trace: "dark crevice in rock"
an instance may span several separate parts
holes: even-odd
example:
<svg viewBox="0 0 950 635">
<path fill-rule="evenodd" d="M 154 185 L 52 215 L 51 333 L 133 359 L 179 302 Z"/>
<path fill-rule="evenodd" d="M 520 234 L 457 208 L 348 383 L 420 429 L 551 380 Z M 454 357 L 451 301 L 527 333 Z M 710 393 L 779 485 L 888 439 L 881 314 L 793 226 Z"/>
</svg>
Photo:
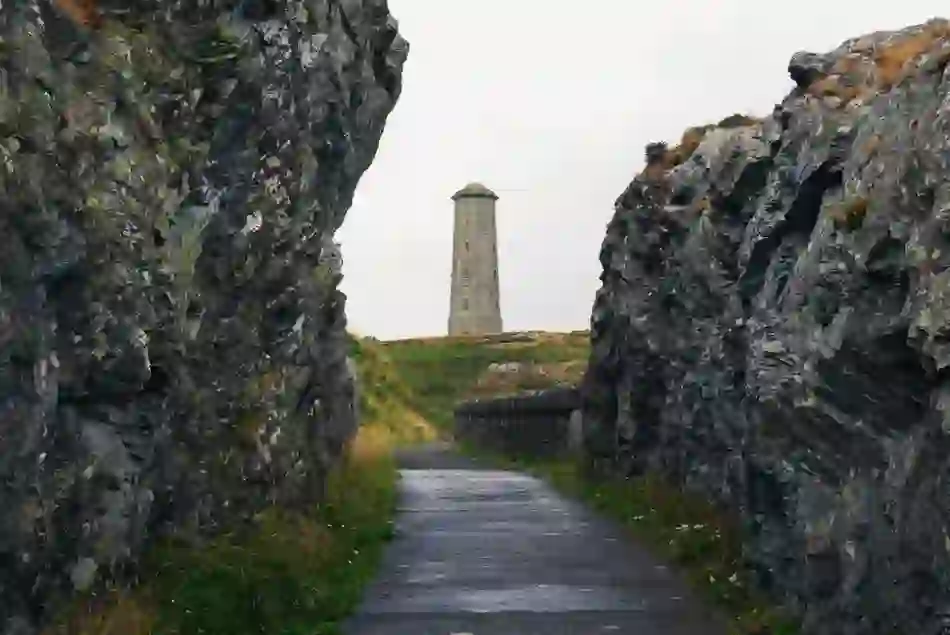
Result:
<svg viewBox="0 0 950 635">
<path fill-rule="evenodd" d="M 735 281 L 740 279 L 742 272 L 739 261 L 738 252 L 746 224 L 754 211 L 754 204 L 766 185 L 772 166 L 772 160 L 760 160 L 751 162 L 745 166 L 732 188 L 726 196 L 716 191 L 712 198 L 712 204 L 717 216 L 721 216 L 723 225 L 722 243 L 724 247 L 717 252 L 718 260 L 729 279 Z"/>
<path fill-rule="evenodd" d="M 748 313 L 752 299 L 762 290 L 768 269 L 774 262 L 773 257 L 786 240 L 794 243 L 786 248 L 785 259 L 791 259 L 797 256 L 799 250 L 805 245 L 818 220 L 824 196 L 829 190 L 840 187 L 842 178 L 840 166 L 830 161 L 822 164 L 802 183 L 789 210 L 778 224 L 755 244 L 740 280 L 742 299 Z M 779 285 L 778 293 L 784 288 L 784 282 Z M 788 262 L 783 266 L 790 267 L 792 263 Z"/>
<path fill-rule="evenodd" d="M 689 204 L 695 197 L 695 192 L 693 188 L 683 187 L 673 195 L 670 200 L 670 204 L 674 206 L 684 206 Z"/>
<path fill-rule="evenodd" d="M 143 392 L 157 394 L 163 394 L 168 388 L 171 382 L 171 378 L 168 372 L 161 366 L 152 364 L 150 368 L 150 373 L 149 378 L 143 387 Z"/>
<path fill-rule="evenodd" d="M 331 8 L 335 9 L 339 17 L 341 26 L 344 32 L 352 43 L 357 44 L 359 43 L 360 39 L 349 18 L 343 8 L 342 4 L 335 2 L 330 3 Z"/>
<path fill-rule="evenodd" d="M 398 36 L 398 32 L 393 28 L 386 28 L 381 34 L 376 44 L 376 52 L 373 58 L 373 70 L 376 78 L 387 93 L 394 99 L 398 98 L 401 86 L 401 81 L 400 76 L 393 72 L 388 61 L 388 56 L 387 52 Z"/>
<path fill-rule="evenodd" d="M 928 408 L 931 380 L 920 362 L 918 353 L 908 345 L 906 330 L 880 335 L 871 342 L 862 342 L 860 348 L 855 344 L 847 343 L 831 358 L 819 361 L 817 369 L 823 383 L 817 389 L 821 398 L 842 412 L 854 418 L 879 433 L 885 433 L 889 430 L 904 432 L 922 420 Z M 887 383 L 881 384 L 881 377 L 888 377 Z"/>
<path fill-rule="evenodd" d="M 241 12 L 246 19 L 254 21 L 264 21 L 278 17 L 281 7 L 281 3 L 276 0 L 243 0 L 241 3 Z"/>
<path fill-rule="evenodd" d="M 906 277 L 906 272 L 903 268 L 904 260 L 904 243 L 890 235 L 874 245 L 869 253 L 865 263 L 868 278 L 875 282 L 887 284 L 899 277 Z"/>
</svg>

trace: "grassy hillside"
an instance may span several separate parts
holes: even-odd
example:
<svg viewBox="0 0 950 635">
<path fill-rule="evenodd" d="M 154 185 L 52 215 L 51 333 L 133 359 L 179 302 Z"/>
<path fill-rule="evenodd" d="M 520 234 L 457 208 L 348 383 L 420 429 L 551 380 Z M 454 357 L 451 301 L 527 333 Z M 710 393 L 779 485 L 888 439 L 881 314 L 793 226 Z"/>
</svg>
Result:
<svg viewBox="0 0 950 635">
<path fill-rule="evenodd" d="M 386 435 L 393 444 L 409 443 L 434 439 L 436 435 L 433 427 L 416 409 L 412 386 L 408 384 L 383 343 L 367 338 L 352 338 L 350 355 L 356 363 L 359 380 L 359 404 L 362 430 L 360 434 Z"/>
<path fill-rule="evenodd" d="M 400 397 L 426 419 L 439 427 L 447 429 L 451 424 L 453 406 L 458 400 L 474 396 L 495 396 L 577 383 L 583 375 L 589 353 L 589 335 L 585 330 L 566 334 L 537 332 L 513 333 L 503 335 L 414 339 L 378 343 L 388 358 L 391 370 L 397 374 L 402 392 Z"/>
</svg>

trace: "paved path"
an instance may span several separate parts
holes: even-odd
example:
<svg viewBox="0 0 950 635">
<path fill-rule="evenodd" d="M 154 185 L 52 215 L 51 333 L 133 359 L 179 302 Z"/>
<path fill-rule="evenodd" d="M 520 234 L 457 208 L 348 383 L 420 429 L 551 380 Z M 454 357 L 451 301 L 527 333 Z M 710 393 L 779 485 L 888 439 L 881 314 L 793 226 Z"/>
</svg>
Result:
<svg viewBox="0 0 950 635">
<path fill-rule="evenodd" d="M 385 557 L 378 580 L 371 586 L 357 614 L 343 626 L 345 635 L 578 635 L 611 634 L 652 635 L 719 635 L 726 631 L 704 611 L 672 573 L 629 540 L 618 527 L 592 514 L 580 504 L 564 499 L 539 480 L 519 473 L 489 469 L 437 445 L 402 455 L 401 503 L 397 518 L 397 536 Z"/>
</svg>

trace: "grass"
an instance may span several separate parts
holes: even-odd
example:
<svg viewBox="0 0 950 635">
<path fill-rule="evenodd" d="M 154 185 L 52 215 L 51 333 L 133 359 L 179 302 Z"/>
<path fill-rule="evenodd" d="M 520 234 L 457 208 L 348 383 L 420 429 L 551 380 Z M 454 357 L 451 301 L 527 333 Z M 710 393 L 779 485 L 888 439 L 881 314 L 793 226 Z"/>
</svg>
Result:
<svg viewBox="0 0 950 635">
<path fill-rule="evenodd" d="M 566 334 L 535 333 L 519 338 L 468 337 L 420 339 L 388 342 L 380 344 L 408 391 L 407 401 L 410 407 L 438 428 L 448 430 L 452 424 L 452 413 L 457 402 L 478 392 L 480 379 L 483 385 L 494 381 L 486 376 L 490 364 L 512 362 L 533 365 L 537 368 L 550 370 L 546 379 L 537 373 L 528 372 L 521 376 L 531 389 L 550 387 L 564 378 L 563 369 L 579 362 L 585 366 L 589 351 L 589 337 L 586 331 Z M 494 387 L 498 392 L 515 392 L 523 387 L 516 382 Z"/>
<path fill-rule="evenodd" d="M 143 567 L 146 582 L 130 591 L 113 590 L 99 596 L 85 598 L 46 635 L 302 635 L 334 635 L 340 623 L 358 603 L 364 587 L 374 573 L 383 548 L 392 534 L 396 473 L 390 450 L 396 441 L 385 427 L 371 426 L 363 429 L 353 442 L 346 458 L 329 477 L 326 499 L 305 514 L 272 508 L 259 515 L 249 527 L 223 534 L 199 548 L 184 544 L 165 543 L 150 553 Z"/>
<path fill-rule="evenodd" d="M 343 464 L 330 475 L 327 498 L 308 515 L 272 510 L 262 515 L 249 535 L 226 535 L 205 548 L 169 547 L 160 552 L 155 585 L 164 608 L 161 632 L 188 634 L 194 633 L 302 635 L 329 635 L 336 632 L 339 623 L 359 601 L 363 587 L 373 575 L 383 546 L 392 535 L 392 518 L 395 502 L 395 468 L 388 448 L 392 442 L 384 428 L 368 428 L 357 438 Z"/>
<path fill-rule="evenodd" d="M 880 86 L 888 88 L 898 85 L 903 79 L 908 71 L 908 63 L 924 54 L 934 50 L 941 42 L 945 42 L 950 35 L 950 24 L 945 20 L 935 19 L 923 26 L 918 32 L 898 38 L 877 50 L 874 56 L 877 80 Z"/>
<path fill-rule="evenodd" d="M 531 362 L 518 364 L 508 368 L 492 369 L 481 374 L 475 383 L 468 391 L 471 397 L 497 397 L 503 395 L 517 394 L 550 388 L 556 386 L 577 386 L 581 380 L 587 365 L 587 359 L 538 364 Z"/>
<path fill-rule="evenodd" d="M 807 87 L 807 91 L 814 96 L 819 97 L 837 97 L 840 101 L 840 106 L 843 106 L 862 95 L 862 87 L 848 83 L 842 76 L 836 75 L 830 75 L 817 80 Z"/>
<path fill-rule="evenodd" d="M 591 475 L 578 460 L 567 458 L 547 460 L 490 456 L 493 462 L 532 473 L 549 482 L 562 493 L 585 502 L 598 512 L 619 522 L 642 544 L 681 572 L 699 594 L 728 617 L 732 635 L 793 635 L 798 632 L 797 623 L 774 607 L 766 596 L 757 590 L 743 559 L 741 533 L 736 522 L 704 497 L 682 490 L 656 475 L 627 479 Z M 485 457 L 485 452 L 467 445 L 465 452 Z"/>
<path fill-rule="evenodd" d="M 668 159 L 670 168 L 686 162 L 701 144 L 708 132 L 715 127 L 711 125 L 701 126 L 688 128 L 682 135 L 679 145 L 670 151 L 672 156 Z"/>
<path fill-rule="evenodd" d="M 722 119 L 716 124 L 709 124 L 687 128 L 682 135 L 677 145 L 671 148 L 664 142 L 656 145 L 657 151 L 655 160 L 651 160 L 649 148 L 648 153 L 647 166 L 643 169 L 646 177 L 655 181 L 661 181 L 667 172 L 689 160 L 705 139 L 708 133 L 716 128 L 732 129 L 762 124 L 762 120 L 744 114 L 736 113 Z"/>
<path fill-rule="evenodd" d="M 352 338 L 350 354 L 356 363 L 361 386 L 359 393 L 361 419 L 379 428 L 388 430 L 392 443 L 398 444 L 432 440 L 437 436 L 436 430 L 418 409 L 419 401 L 416 397 L 416 388 L 406 381 L 404 369 L 399 367 L 388 349 L 381 343 L 362 338 Z"/>
<path fill-rule="evenodd" d="M 401 445 L 434 438 L 435 430 L 407 404 L 408 394 L 383 349 L 372 342 L 354 338 L 351 349 L 361 378 L 360 400 L 364 423 L 327 481 L 325 498 L 311 508 L 297 511 L 268 508 L 245 527 L 231 528 L 202 546 L 166 542 L 150 550 L 141 566 L 141 584 L 129 589 L 105 589 L 78 599 L 45 635 L 307 635 L 334 635 L 340 623 L 357 605 L 366 584 L 374 574 L 384 545 L 392 537 L 397 477 L 392 450 Z"/>
</svg>

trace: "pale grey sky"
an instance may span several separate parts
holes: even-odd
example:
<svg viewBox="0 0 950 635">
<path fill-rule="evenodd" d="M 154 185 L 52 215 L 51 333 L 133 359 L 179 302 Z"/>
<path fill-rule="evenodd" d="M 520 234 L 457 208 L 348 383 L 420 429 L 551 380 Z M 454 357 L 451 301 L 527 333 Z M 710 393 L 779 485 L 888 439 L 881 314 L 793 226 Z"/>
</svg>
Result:
<svg viewBox="0 0 950 635">
<path fill-rule="evenodd" d="M 786 63 L 796 50 L 827 51 L 853 36 L 915 24 L 936 16 L 950 16 L 946 3 L 935 0 L 798 0 L 794 3 L 745 0 L 667 0 L 663 3 L 625 0 L 390 0 L 390 7 L 411 47 L 400 100 L 389 120 L 376 160 L 361 180 L 353 206 L 338 237 L 342 244 L 350 329 L 383 339 L 444 334 L 447 328 L 453 206 L 449 197 L 469 181 L 480 180 L 499 194 L 498 212 L 501 306 L 506 330 L 568 330 L 586 328 L 599 274 L 598 251 L 616 199 L 642 165 L 644 145 L 655 140 L 676 141 L 686 127 L 716 121 L 735 112 L 765 115 L 790 89 Z"/>
</svg>

